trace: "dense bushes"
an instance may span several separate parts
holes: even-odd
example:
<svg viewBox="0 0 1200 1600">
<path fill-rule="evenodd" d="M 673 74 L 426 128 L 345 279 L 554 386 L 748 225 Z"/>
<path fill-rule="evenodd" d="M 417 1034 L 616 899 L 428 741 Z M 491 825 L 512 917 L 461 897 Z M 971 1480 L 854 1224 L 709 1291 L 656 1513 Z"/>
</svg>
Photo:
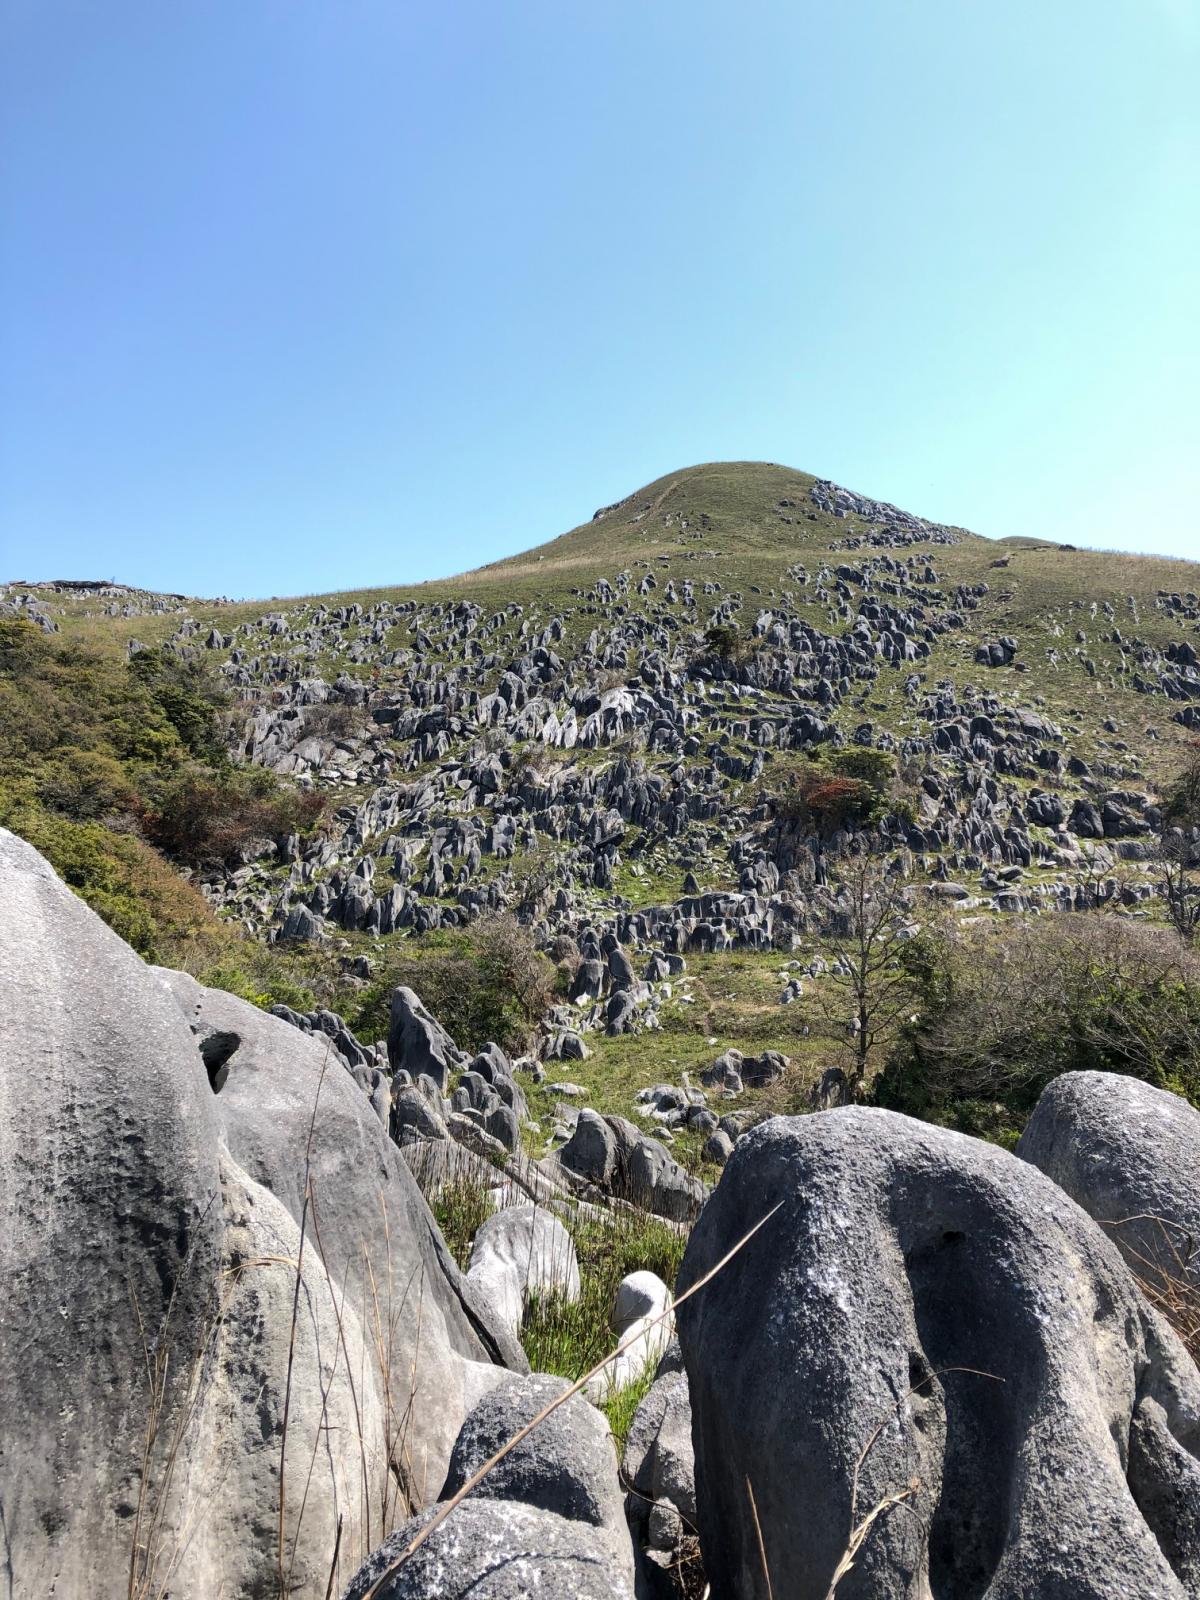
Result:
<svg viewBox="0 0 1200 1600">
<path fill-rule="evenodd" d="M 312 827 L 324 809 L 324 796 L 283 785 L 266 769 L 190 764 L 151 788 L 152 797 L 141 807 L 141 819 L 147 836 L 170 855 L 191 865 L 203 866 L 232 861 L 243 853 L 252 852 L 258 843 Z"/>
<path fill-rule="evenodd" d="M 1200 960 L 1171 931 L 1114 917 L 1088 916 L 927 931 L 904 947 L 902 957 L 918 993 L 914 1020 L 905 1028 L 874 1088 L 876 1104 L 1012 1143 L 1046 1083 L 1060 1072 L 1085 1069 L 1121 1072 L 1181 1093 L 1200 1105 Z"/>
<path fill-rule="evenodd" d="M 769 800 L 776 815 L 826 836 L 843 828 L 869 825 L 894 808 L 895 762 L 888 753 L 873 748 L 853 746 L 839 749 L 819 749 L 799 758 L 783 760 L 772 769 L 767 786 Z"/>
<path fill-rule="evenodd" d="M 528 929 L 509 916 L 487 919 L 461 932 L 430 934 L 417 946 L 407 944 L 390 954 L 381 973 L 364 992 L 347 1018 L 360 1037 L 375 1038 L 386 1035 L 391 990 L 398 985 L 410 986 L 461 1047 L 475 1052 L 492 1040 L 511 1054 L 522 1054 L 554 997 L 554 967 L 535 948 Z"/>
<path fill-rule="evenodd" d="M 38 798 L 32 783 L 0 779 L 0 824 L 23 837 L 48 859 L 58 873 L 119 935 L 148 960 L 195 970 L 221 957 L 233 934 L 216 920 L 201 894 L 140 838 L 115 831 L 92 819 L 76 820 L 51 812 Z"/>
<path fill-rule="evenodd" d="M 30 777 L 39 786 L 49 767 L 61 767 L 86 753 L 118 762 L 134 788 L 142 770 L 190 756 L 213 760 L 221 757 L 220 714 L 225 698 L 222 686 L 199 668 L 149 650 L 126 662 L 81 644 L 46 635 L 26 621 L 4 621 L 0 623 L 0 775 Z"/>
<path fill-rule="evenodd" d="M 0 621 L 0 822 L 34 843 L 69 884 L 145 957 L 193 967 L 215 955 L 229 937 L 198 894 L 150 847 L 152 843 L 193 867 L 233 859 L 254 841 L 311 826 L 321 803 L 264 773 L 235 768 L 225 754 L 224 727 L 228 697 L 222 681 L 203 668 L 160 651 L 143 650 L 128 661 L 58 635 L 49 636 L 25 620 Z"/>
</svg>

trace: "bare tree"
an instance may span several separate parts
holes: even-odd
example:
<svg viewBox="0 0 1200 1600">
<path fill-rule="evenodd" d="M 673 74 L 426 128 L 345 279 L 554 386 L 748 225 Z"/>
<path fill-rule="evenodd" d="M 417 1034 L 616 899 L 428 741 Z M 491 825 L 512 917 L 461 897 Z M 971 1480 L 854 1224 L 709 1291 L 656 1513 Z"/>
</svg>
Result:
<svg viewBox="0 0 1200 1600">
<path fill-rule="evenodd" d="M 1195 942 L 1200 933 L 1200 850 L 1179 828 L 1167 828 L 1160 833 L 1157 844 L 1157 869 L 1160 886 L 1170 919 L 1179 935 L 1188 943 Z"/>
<path fill-rule="evenodd" d="M 1190 944 L 1200 938 L 1200 743 L 1193 743 L 1183 765 L 1165 796 L 1157 842 L 1157 862 L 1160 887 L 1172 922 L 1180 936 Z"/>
<path fill-rule="evenodd" d="M 840 898 L 831 945 L 839 960 L 832 974 L 832 982 L 851 996 L 855 1032 L 852 1045 L 852 1066 L 847 1078 L 847 1099 L 861 1096 L 873 1067 L 912 1009 L 915 984 L 899 959 L 901 948 L 911 934 L 910 892 L 900 875 L 884 871 L 880 864 L 865 854 L 848 858 L 839 864 L 834 880 Z"/>
</svg>

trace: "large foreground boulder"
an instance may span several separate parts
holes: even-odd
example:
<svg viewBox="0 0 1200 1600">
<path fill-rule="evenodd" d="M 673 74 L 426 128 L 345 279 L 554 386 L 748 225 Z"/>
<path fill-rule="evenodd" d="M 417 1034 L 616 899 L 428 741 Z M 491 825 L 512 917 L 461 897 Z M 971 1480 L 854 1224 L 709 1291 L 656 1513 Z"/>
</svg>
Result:
<svg viewBox="0 0 1200 1600">
<path fill-rule="evenodd" d="M 250 1177 L 277 1196 L 297 1223 L 304 1214 L 307 1183 L 312 1246 L 369 1340 L 383 1391 L 390 1398 L 393 1463 L 409 1506 L 428 1504 L 440 1486 L 458 1428 L 473 1403 L 495 1377 L 494 1362 L 527 1368 L 521 1348 L 486 1302 L 472 1292 L 449 1254 L 410 1169 L 371 1109 L 369 1100 L 323 1037 L 308 1036 L 226 992 L 204 988 L 185 974 L 159 970 L 205 1052 L 221 1054 L 224 1077 L 214 1107 L 230 1152 Z"/>
<path fill-rule="evenodd" d="M 187 1600 L 285 1593 L 318 1600 L 331 1581 L 354 1570 L 425 1476 L 436 1493 L 459 1421 L 499 1372 L 487 1316 L 475 1313 L 407 1169 L 353 1078 L 320 1044 L 242 1002 L 148 967 L 65 886 L 30 846 L 0 829 L 0 1380 L 0 1565 L 11 1600 L 83 1600 L 125 1592 Z"/>
<path fill-rule="evenodd" d="M 676 1314 L 693 1410 L 699 1526 L 714 1595 L 823 1600 L 854 1531 L 879 1508 L 837 1600 L 962 1600 L 1196 1600 L 1200 1582 L 1200 1377 L 1175 1336 L 1145 1302 L 1114 1245 L 1062 1191 L 1028 1164 L 985 1144 L 883 1111 L 854 1108 L 768 1121 L 741 1139 L 693 1233 L 677 1287 L 681 1295 L 777 1204 L 782 1207 L 717 1276 Z"/>
<path fill-rule="evenodd" d="M 472 1492 L 474 1497 L 534 1506 L 588 1526 L 609 1553 L 615 1571 L 632 1580 L 633 1553 L 624 1513 L 624 1497 L 619 1483 L 618 1466 L 606 1418 L 579 1393 L 558 1406 L 506 1455 Z M 543 1374 L 505 1376 L 474 1408 L 464 1423 L 453 1451 L 442 1498 L 453 1496 L 501 1447 L 570 1388 L 566 1379 Z"/>
<path fill-rule="evenodd" d="M 136 955 L 63 885 L 30 845 L 0 829 L 0 1342 L 0 1503 L 9 1593 L 27 1597 L 114 1592 L 115 1576 L 129 1567 L 137 1506 L 153 1490 L 139 1472 L 141 1447 L 155 1410 L 170 1430 L 184 1414 L 196 1330 L 212 1324 L 224 1239 L 215 1107 L 204 1069 L 179 1012 Z M 160 1384 L 147 1372 L 140 1326 L 164 1365 Z M 168 1537 L 177 1513 L 167 1506 Z"/>
<path fill-rule="evenodd" d="M 1170 1294 L 1172 1281 L 1181 1281 L 1200 1292 L 1200 1112 L 1179 1096 L 1127 1076 L 1092 1071 L 1063 1074 L 1045 1089 L 1015 1151 L 1050 1177 L 1110 1233 L 1138 1278 L 1154 1291 Z"/>
<path fill-rule="evenodd" d="M 524 1600 L 543 1595 L 559 1600 L 632 1600 L 632 1588 L 615 1572 L 606 1551 L 586 1525 L 531 1506 L 467 1498 L 394 1573 L 392 1569 L 414 1537 L 436 1514 L 432 1509 L 396 1531 L 363 1565 L 344 1594 L 344 1600 L 496 1600 Z"/>
</svg>

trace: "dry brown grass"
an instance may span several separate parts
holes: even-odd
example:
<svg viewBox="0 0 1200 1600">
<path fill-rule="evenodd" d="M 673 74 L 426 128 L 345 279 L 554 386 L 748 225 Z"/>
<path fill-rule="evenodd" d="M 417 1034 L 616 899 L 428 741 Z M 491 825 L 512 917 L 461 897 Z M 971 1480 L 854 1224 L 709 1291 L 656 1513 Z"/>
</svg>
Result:
<svg viewBox="0 0 1200 1600">
<path fill-rule="evenodd" d="M 1109 1226 L 1115 1235 L 1145 1298 L 1162 1314 L 1178 1335 L 1194 1361 L 1200 1366 L 1200 1241 L 1183 1227 L 1158 1216 L 1136 1215 Z M 1127 1231 L 1137 1225 L 1139 1242 Z M 1148 1229 L 1151 1238 L 1143 1238 Z"/>
</svg>

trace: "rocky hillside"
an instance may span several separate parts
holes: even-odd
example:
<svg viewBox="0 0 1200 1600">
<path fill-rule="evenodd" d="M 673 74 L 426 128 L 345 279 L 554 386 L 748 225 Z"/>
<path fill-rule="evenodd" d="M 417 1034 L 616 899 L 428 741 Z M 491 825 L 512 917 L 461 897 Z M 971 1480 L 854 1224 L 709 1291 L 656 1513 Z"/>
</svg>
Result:
<svg viewBox="0 0 1200 1600">
<path fill-rule="evenodd" d="M 1200 1192 L 1200 758 L 1200 566 L 1079 551 L 1026 536 L 992 543 L 780 467 L 724 463 L 663 478 L 543 548 L 438 585 L 244 605 L 68 581 L 0 590 L 0 1271 L 14 1290 L 0 1324 L 0 1521 L 13 1600 L 128 1593 L 131 1600 L 572 1596 L 749 1600 L 1200 1600 Z"/>
<path fill-rule="evenodd" d="M 809 1004 L 830 961 L 827 938 L 846 922 L 836 863 L 861 848 L 899 872 L 922 904 L 983 916 L 1114 908 L 1154 918 L 1159 795 L 1200 723 L 1200 566 L 1078 550 L 1024 534 L 997 544 L 779 466 L 728 462 L 661 478 L 546 546 L 440 584 L 256 604 L 200 602 L 81 583 L 7 589 L 2 607 L 69 641 L 215 674 L 228 693 L 227 751 L 243 768 L 270 771 L 327 803 L 318 828 L 295 831 L 274 811 L 190 874 L 214 913 L 283 950 L 317 997 L 377 1033 L 380 1010 L 354 998 L 402 944 L 408 958 L 510 912 L 553 959 L 571 963 L 529 1046 L 542 1058 L 601 1056 L 582 1086 L 602 1109 L 628 1111 L 636 1089 L 706 1069 L 723 1049 L 782 1054 L 813 1082 L 830 1057 L 829 1006 Z M 336 955 L 338 980 L 313 980 Z"/>
</svg>

